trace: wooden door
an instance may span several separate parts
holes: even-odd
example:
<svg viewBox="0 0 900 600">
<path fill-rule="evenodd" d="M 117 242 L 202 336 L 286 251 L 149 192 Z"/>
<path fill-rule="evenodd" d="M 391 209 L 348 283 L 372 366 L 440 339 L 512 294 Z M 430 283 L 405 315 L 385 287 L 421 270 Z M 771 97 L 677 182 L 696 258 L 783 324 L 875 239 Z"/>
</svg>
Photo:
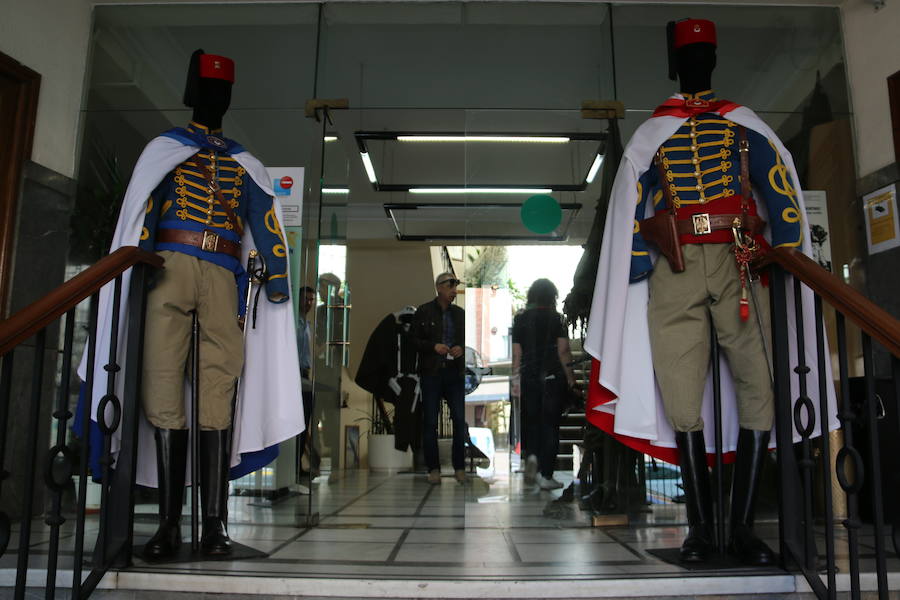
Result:
<svg viewBox="0 0 900 600">
<path fill-rule="evenodd" d="M 0 318 L 6 318 L 11 282 L 13 249 L 15 238 L 16 211 L 25 161 L 30 158 L 35 124 L 40 81 L 40 75 L 0 52 L 0 141 L 0 227 Z"/>
</svg>

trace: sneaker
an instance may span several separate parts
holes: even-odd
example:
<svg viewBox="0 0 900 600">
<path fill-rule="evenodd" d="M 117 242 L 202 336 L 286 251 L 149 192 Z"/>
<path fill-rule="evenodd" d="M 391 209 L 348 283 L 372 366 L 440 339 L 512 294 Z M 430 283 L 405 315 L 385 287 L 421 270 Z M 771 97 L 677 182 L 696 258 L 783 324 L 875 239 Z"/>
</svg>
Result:
<svg viewBox="0 0 900 600">
<path fill-rule="evenodd" d="M 466 480 L 466 474 L 464 470 L 458 469 L 454 471 L 454 477 L 458 483 L 463 484 L 465 484 Z"/>
<path fill-rule="evenodd" d="M 538 463 L 536 455 L 529 455 L 525 461 L 524 478 L 525 482 L 531 484 L 535 483 L 538 470 Z"/>
<path fill-rule="evenodd" d="M 441 484 L 441 474 L 439 469 L 434 469 L 428 472 L 427 480 L 429 484 Z"/>
<path fill-rule="evenodd" d="M 544 490 L 550 490 L 562 488 L 563 484 L 552 477 L 546 478 L 541 475 L 538 475 L 537 482 L 540 488 Z"/>
</svg>

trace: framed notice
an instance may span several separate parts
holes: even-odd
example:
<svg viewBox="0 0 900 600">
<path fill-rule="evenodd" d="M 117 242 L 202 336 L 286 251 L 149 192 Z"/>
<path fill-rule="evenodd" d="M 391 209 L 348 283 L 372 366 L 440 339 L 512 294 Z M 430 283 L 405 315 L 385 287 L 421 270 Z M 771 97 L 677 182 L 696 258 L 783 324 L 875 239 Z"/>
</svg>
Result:
<svg viewBox="0 0 900 600">
<path fill-rule="evenodd" d="M 272 180 L 273 190 L 281 205 L 284 220 L 283 227 L 302 227 L 302 204 L 304 176 L 304 167 L 269 167 L 267 170 Z"/>
<path fill-rule="evenodd" d="M 900 222 L 897 211 L 897 187 L 895 183 L 863 196 L 863 204 L 867 242 L 869 254 L 873 254 L 900 246 Z"/>
<path fill-rule="evenodd" d="M 813 190 L 803 192 L 803 196 L 808 223 L 808 233 L 812 248 L 813 258 L 817 263 L 828 271 L 832 271 L 832 265 L 829 222 L 828 217 L 827 196 L 825 191 Z"/>
</svg>

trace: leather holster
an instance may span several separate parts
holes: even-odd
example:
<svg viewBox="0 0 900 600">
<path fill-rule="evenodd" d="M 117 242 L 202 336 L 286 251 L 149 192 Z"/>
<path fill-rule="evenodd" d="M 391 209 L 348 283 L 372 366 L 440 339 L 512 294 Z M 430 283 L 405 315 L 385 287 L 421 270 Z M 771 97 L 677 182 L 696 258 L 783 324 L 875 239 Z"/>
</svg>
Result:
<svg viewBox="0 0 900 600">
<path fill-rule="evenodd" d="M 666 258 L 673 272 L 678 273 L 685 271 L 684 258 L 676 227 L 676 220 L 670 211 L 662 211 L 649 218 L 640 221 L 640 232 L 645 240 L 655 245 Z"/>
</svg>

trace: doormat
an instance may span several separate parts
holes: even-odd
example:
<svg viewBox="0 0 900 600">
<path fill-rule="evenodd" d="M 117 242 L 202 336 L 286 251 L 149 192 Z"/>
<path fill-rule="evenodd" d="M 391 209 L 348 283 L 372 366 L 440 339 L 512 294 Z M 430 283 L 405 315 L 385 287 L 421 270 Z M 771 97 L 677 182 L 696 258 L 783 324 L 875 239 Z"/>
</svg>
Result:
<svg viewBox="0 0 900 600">
<path fill-rule="evenodd" d="M 149 537 L 133 547 L 134 556 L 141 559 L 150 565 L 155 565 L 215 561 L 228 561 L 245 560 L 265 558 L 270 556 L 266 553 L 233 541 L 231 553 L 226 555 L 206 555 L 200 550 L 192 552 L 191 543 L 189 539 L 184 540 L 178 552 L 172 556 L 163 559 L 155 560 L 146 559 L 143 555 L 143 548 Z"/>
<path fill-rule="evenodd" d="M 712 553 L 705 562 L 691 563 L 684 563 L 679 560 L 680 548 L 670 548 L 650 549 L 646 551 L 653 556 L 667 563 L 684 568 L 691 571 L 707 571 L 730 570 L 752 571 L 756 574 L 761 570 L 784 573 L 777 565 L 781 563 L 777 554 L 774 565 L 761 567 L 748 566 L 740 562 L 737 557 L 726 553 L 722 554 Z"/>
</svg>

